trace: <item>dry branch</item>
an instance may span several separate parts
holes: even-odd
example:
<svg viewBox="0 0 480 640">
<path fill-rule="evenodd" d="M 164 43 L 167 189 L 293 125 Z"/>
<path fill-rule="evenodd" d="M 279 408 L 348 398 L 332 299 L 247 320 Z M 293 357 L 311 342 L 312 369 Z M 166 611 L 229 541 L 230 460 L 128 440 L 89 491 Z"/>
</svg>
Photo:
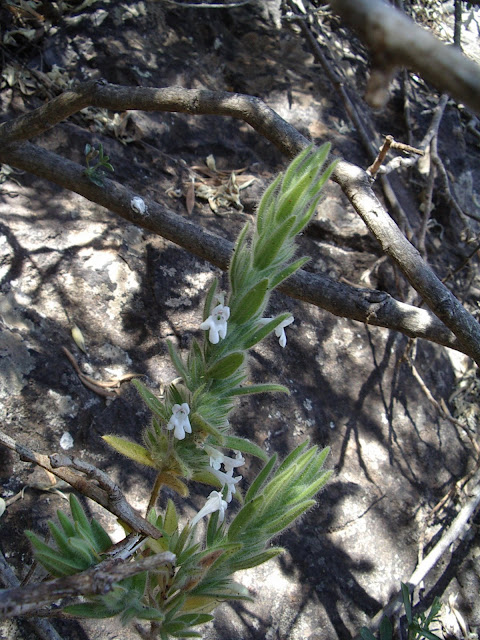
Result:
<svg viewBox="0 0 480 640">
<path fill-rule="evenodd" d="M 472 516 L 480 504 L 480 485 L 477 484 L 467 502 L 462 508 L 448 529 L 442 536 L 439 541 L 421 562 L 417 567 L 408 580 L 405 581 L 411 593 L 415 588 L 438 562 L 442 556 L 457 540 L 462 539 L 466 532 L 468 521 Z M 368 628 L 373 632 L 378 629 L 382 620 L 385 616 L 390 617 L 396 613 L 402 607 L 402 593 L 398 592 L 390 601 L 387 606 L 376 614 Z M 360 640 L 360 636 L 356 636 L 353 640 Z M 480 479 L 477 475 L 477 483 Z"/>
<path fill-rule="evenodd" d="M 128 221 L 169 239 L 199 257 L 225 270 L 229 264 L 234 244 L 203 229 L 152 200 L 144 198 L 147 208 L 147 215 L 142 216 L 131 207 L 131 200 L 137 194 L 120 184 L 105 178 L 103 188 L 91 183 L 83 174 L 83 167 L 30 143 L 24 143 L 20 145 L 11 146 L 4 156 L 0 148 L 0 158 L 20 168 L 53 182 L 109 209 Z M 324 274 L 315 274 L 301 270 L 279 287 L 281 291 L 294 298 L 308 302 L 339 316 L 399 331 L 410 337 L 422 338 L 468 353 L 455 337 L 433 313 L 398 301 L 385 292 L 360 288 L 340 283 Z"/>
<path fill-rule="evenodd" d="M 52 625 L 47 620 L 37 617 L 32 617 L 28 620 L 28 624 L 33 627 L 36 636 L 42 640 L 63 640 Z M 20 587 L 20 583 L 12 570 L 8 564 L 3 554 L 0 551 L 0 584 L 7 588 L 15 588 Z"/>
<path fill-rule="evenodd" d="M 356 30 L 365 44 L 371 49 L 373 60 L 373 69 L 384 74 L 385 78 L 392 74 L 396 68 L 406 67 L 421 74 L 424 79 L 430 82 L 443 92 L 446 92 L 458 100 L 465 103 L 480 114 L 480 67 L 461 53 L 457 47 L 447 46 L 426 30 L 419 26 L 401 11 L 380 0 L 329 0 L 333 10 L 340 15 L 345 22 Z"/>
<path fill-rule="evenodd" d="M 22 461 L 35 463 L 69 484 L 78 491 L 96 502 L 115 515 L 134 530 L 147 536 L 157 539 L 162 535 L 160 531 L 137 513 L 126 500 L 118 486 L 110 482 L 108 492 L 83 476 L 67 468 L 57 468 L 53 467 L 48 456 L 35 452 L 20 444 L 0 430 L 0 444 L 18 453 Z"/>
<path fill-rule="evenodd" d="M 258 98 L 231 93 L 177 88 L 158 89 L 139 87 L 131 88 L 109 85 L 103 81 L 80 86 L 77 101 L 74 91 L 69 91 L 31 113 L 0 125 L 0 160 L 52 181 L 114 211 L 131 222 L 160 234 L 199 256 L 225 268 L 231 254 L 231 245 L 185 221 L 154 202 L 148 202 L 148 215 L 138 213 L 131 206 L 132 192 L 115 182 L 106 179 L 104 187 L 98 187 L 87 180 L 81 167 L 29 143 L 17 144 L 15 140 L 25 140 L 46 130 L 72 113 L 73 104 L 77 109 L 89 105 L 116 110 L 134 109 L 185 112 L 183 113 L 227 115 L 247 122 L 288 156 L 293 156 L 308 145 L 309 141 Z M 456 335 L 458 342 L 445 340 L 445 332 L 437 332 L 443 336 L 433 341 L 463 350 L 480 365 L 480 327 L 477 322 L 441 282 L 402 233 L 382 206 L 372 191 L 368 175 L 360 168 L 343 161 L 338 163 L 332 177 L 341 187 L 354 207 L 386 252 L 398 265 L 411 284 L 422 296 L 435 315 Z M 317 296 L 318 305 L 333 313 L 373 324 L 383 324 L 378 319 L 378 308 L 369 306 L 366 313 L 354 309 L 350 301 L 342 303 L 338 295 L 332 301 L 332 293 L 338 294 L 340 285 L 323 277 L 323 282 L 328 288 Z M 303 272 L 281 288 L 288 293 L 293 283 L 297 291 L 296 297 L 304 300 L 309 278 Z M 374 302 L 384 302 L 386 294 L 373 292 Z M 350 313 L 342 313 L 346 305 L 351 309 Z M 222 257 L 215 256 L 215 252 L 222 252 Z M 426 329 L 432 326 L 429 318 Z"/>
<path fill-rule="evenodd" d="M 77 574 L 40 583 L 0 591 L 0 619 L 26 615 L 31 612 L 36 612 L 42 607 L 63 598 L 106 594 L 111 590 L 116 582 L 145 571 L 155 571 L 160 569 L 165 565 L 173 565 L 176 559 L 174 553 L 168 552 L 159 553 L 146 558 L 126 563 L 122 559 L 106 560 L 91 568 Z"/>
</svg>

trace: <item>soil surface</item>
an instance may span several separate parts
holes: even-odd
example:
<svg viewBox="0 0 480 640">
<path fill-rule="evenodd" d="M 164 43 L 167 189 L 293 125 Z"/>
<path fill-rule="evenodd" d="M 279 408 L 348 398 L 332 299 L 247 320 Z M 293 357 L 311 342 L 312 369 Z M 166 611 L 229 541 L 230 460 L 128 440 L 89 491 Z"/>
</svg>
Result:
<svg viewBox="0 0 480 640">
<path fill-rule="evenodd" d="M 287 310 L 295 316 L 284 351 L 273 337 L 251 352 L 251 381 L 275 381 L 290 387 L 291 397 L 263 396 L 240 400 L 231 420 L 237 433 L 282 456 L 305 439 L 331 450 L 327 465 L 335 473 L 313 509 L 275 542 L 286 548 L 284 556 L 236 577 L 250 590 L 255 602 L 219 606 L 215 620 L 202 629 L 207 640 L 348 640 L 383 607 L 415 569 L 421 541 L 431 549 L 463 504 L 459 496 L 435 518 L 427 519 L 437 503 L 472 466 L 473 451 L 461 427 L 438 413 L 404 359 L 408 341 L 405 336 L 331 315 L 322 310 L 277 294 L 272 299 L 270 315 Z M 125 382 L 116 396 L 107 399 L 84 387 L 61 348 L 68 347 L 86 374 L 103 381 L 135 371 L 156 391 L 176 376 L 167 354 L 166 339 L 174 340 L 183 354 L 200 331 L 202 302 L 210 281 L 222 272 L 169 242 L 121 220 L 111 212 L 36 177 L 4 169 L 0 195 L 0 420 L 5 433 L 39 452 L 51 454 L 71 442 L 68 452 L 96 464 L 118 482 L 134 507 L 144 512 L 154 476 L 111 451 L 100 438 L 107 433 L 139 440 L 150 415 L 131 385 Z M 96 78 L 131 86 L 203 88 L 255 94 L 316 143 L 332 142 L 332 153 L 366 168 L 370 163 L 338 97 L 296 27 L 286 21 L 278 29 L 268 2 L 231 9 L 169 8 L 162 2 L 100 2 L 52 19 L 53 26 L 22 46 L 5 48 L 4 70 L 17 69 L 17 81 L 5 84 L 0 96 L 5 119 L 37 106 L 72 82 Z M 115 169 L 114 178 L 221 236 L 233 240 L 247 219 L 253 220 L 257 199 L 271 178 L 287 164 L 278 151 L 245 124 L 228 118 L 135 112 L 114 114 L 90 107 L 36 140 L 40 144 L 82 164 L 85 143 L 102 143 Z M 311 256 L 308 268 L 357 285 L 387 290 L 402 300 L 409 294 L 405 281 L 382 256 L 381 251 L 336 185 L 330 184 L 313 223 L 302 238 L 299 254 Z M 26 486 L 22 499 L 10 503 L 0 522 L 0 548 L 22 579 L 33 558 L 24 529 L 44 533 L 56 509 L 65 509 L 69 489 L 47 490 L 49 478 L 4 448 L 0 453 L 0 495 L 8 501 Z M 428 607 L 437 594 L 445 604 L 452 593 L 473 631 L 480 626 L 480 547 L 477 515 L 464 539 L 447 552 L 425 581 L 422 603 Z M 462 205 L 479 210 L 474 187 L 480 176 L 478 139 L 468 132 L 461 110 L 449 103 L 440 130 L 440 149 Z M 477 222 L 459 222 L 439 193 L 428 241 L 429 260 L 442 278 L 462 265 L 479 231 Z M 466 356 L 419 340 L 414 363 L 433 397 L 459 409 L 450 398 L 471 366 Z M 333 20 L 325 21 L 326 52 L 341 63 L 334 51 L 343 46 L 343 66 L 362 110 L 367 56 L 358 43 Z M 53 621 L 54 626 L 65 640 L 84 640 L 138 637 L 114 621 Z M 415 170 L 393 177 L 394 185 L 413 228 L 418 231 L 423 176 Z M 385 111 L 372 115 L 378 132 L 406 140 L 399 82 Z M 423 137 L 437 99 L 420 80 L 413 87 L 412 128 L 416 141 Z M 478 263 L 472 260 L 451 280 L 456 293 L 471 311 L 479 311 Z M 215 199 L 215 190 L 242 168 L 250 185 L 240 191 L 241 207 Z M 36 636 L 27 622 L 0 622 L 0 639 L 30 640 Z M 121 532 L 111 515 L 85 502 L 117 540 Z M 185 503 L 177 502 L 185 518 L 199 508 L 207 492 L 201 490 Z M 477 428 L 475 373 L 468 378 L 473 399 L 463 407 Z M 71 338 L 74 324 L 81 330 L 87 348 L 83 353 Z M 206 179 L 207 157 L 213 156 L 218 173 L 216 181 Z M 195 207 L 189 212 L 186 197 L 194 175 L 196 187 Z M 246 487 L 259 467 L 248 461 L 243 473 Z M 210 200 L 202 198 L 201 179 L 210 189 Z"/>
</svg>

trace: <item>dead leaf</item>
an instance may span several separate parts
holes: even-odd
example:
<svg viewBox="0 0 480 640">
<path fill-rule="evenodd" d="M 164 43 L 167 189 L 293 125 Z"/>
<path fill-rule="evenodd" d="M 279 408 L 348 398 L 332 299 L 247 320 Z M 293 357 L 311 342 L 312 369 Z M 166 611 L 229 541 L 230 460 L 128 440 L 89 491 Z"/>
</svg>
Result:
<svg viewBox="0 0 480 640">
<path fill-rule="evenodd" d="M 217 170 L 214 156 L 211 153 L 206 159 L 206 164 L 208 168 L 215 172 L 217 172 Z"/>
<path fill-rule="evenodd" d="M 85 341 L 82 333 L 78 326 L 75 324 L 72 329 L 71 332 L 72 337 L 74 341 L 78 347 L 81 351 L 88 355 L 87 353 Z"/>
<path fill-rule="evenodd" d="M 188 187 L 186 195 L 186 205 L 187 213 L 190 215 L 193 211 L 195 204 L 195 182 L 193 178 Z"/>
</svg>

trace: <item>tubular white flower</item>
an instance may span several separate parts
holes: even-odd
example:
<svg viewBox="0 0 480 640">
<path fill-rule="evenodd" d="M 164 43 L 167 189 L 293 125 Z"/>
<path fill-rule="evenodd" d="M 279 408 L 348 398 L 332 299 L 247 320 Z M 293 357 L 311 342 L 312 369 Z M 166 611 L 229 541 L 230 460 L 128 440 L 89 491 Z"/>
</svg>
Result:
<svg viewBox="0 0 480 640">
<path fill-rule="evenodd" d="M 218 470 L 214 469 L 213 468 L 212 472 L 219 480 L 222 484 L 222 488 L 227 486 L 227 495 L 226 499 L 227 503 L 231 502 L 233 494 L 237 493 L 235 485 L 241 480 L 243 476 L 233 477 L 233 469 L 228 474 Z"/>
<path fill-rule="evenodd" d="M 210 458 L 209 465 L 214 469 L 219 470 L 224 458 L 223 454 L 220 451 L 209 445 L 204 445 L 204 449 Z"/>
<path fill-rule="evenodd" d="M 210 459 L 209 465 L 216 470 L 220 470 L 221 465 L 224 464 L 225 473 L 232 475 L 235 468 L 245 465 L 245 460 L 240 451 L 235 451 L 236 456 L 233 458 L 225 455 L 217 449 L 209 445 L 204 445 L 205 452 L 209 455 Z"/>
<path fill-rule="evenodd" d="M 230 307 L 219 304 L 213 309 L 212 314 L 199 326 L 203 330 L 209 330 L 209 341 L 213 344 L 217 344 L 220 338 L 225 339 L 227 332 L 227 322 L 230 316 Z"/>
<path fill-rule="evenodd" d="M 167 429 L 170 430 L 174 429 L 174 437 L 182 441 L 185 437 L 186 433 L 192 433 L 192 429 L 189 420 L 188 415 L 190 412 L 189 404 L 183 402 L 181 405 L 177 404 L 173 405 L 172 410 L 172 415 L 167 425 Z"/>
<path fill-rule="evenodd" d="M 226 501 L 222 498 L 222 494 L 217 491 L 212 491 L 209 496 L 204 506 L 196 515 L 193 519 L 191 523 L 191 528 L 204 517 L 219 510 L 219 523 L 223 522 L 225 515 L 225 511 L 228 505 Z"/>
<path fill-rule="evenodd" d="M 279 343 L 282 348 L 286 347 L 287 340 L 284 328 L 294 322 L 294 315 L 290 316 L 278 325 L 275 330 L 275 334 L 279 339 Z M 258 321 L 262 324 L 266 324 L 274 318 L 263 318 Z"/>
<path fill-rule="evenodd" d="M 229 475 L 233 475 L 233 469 L 245 465 L 245 460 L 240 452 L 236 451 L 235 459 L 227 456 L 223 456 L 223 462 L 226 474 Z"/>
</svg>

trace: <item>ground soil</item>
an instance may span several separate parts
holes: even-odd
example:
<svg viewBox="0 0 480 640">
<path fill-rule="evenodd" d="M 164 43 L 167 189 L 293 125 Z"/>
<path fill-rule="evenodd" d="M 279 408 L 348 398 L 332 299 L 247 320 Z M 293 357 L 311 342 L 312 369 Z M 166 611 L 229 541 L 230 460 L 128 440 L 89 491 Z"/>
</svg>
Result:
<svg viewBox="0 0 480 640">
<path fill-rule="evenodd" d="M 222 605 L 203 633 L 206 640 L 351 639 L 388 601 L 415 569 L 420 539 L 432 546 L 461 506 L 461 499 L 426 525 L 431 510 L 472 465 L 472 451 L 459 426 L 443 418 L 422 390 L 403 357 L 408 343 L 405 336 L 341 318 L 278 294 L 272 298 L 271 314 L 287 310 L 296 317 L 283 351 L 273 337 L 253 350 L 249 364 L 252 381 L 274 380 L 290 387 L 291 397 L 264 396 L 240 401 L 231 419 L 236 431 L 282 457 L 307 436 L 315 444 L 332 447 L 327 464 L 335 472 L 317 505 L 276 542 L 287 549 L 282 557 L 237 577 L 251 591 L 254 603 Z M 111 433 L 138 439 L 150 416 L 130 384 L 123 385 L 119 396 L 106 400 L 83 386 L 61 348 L 71 349 L 84 371 L 99 380 L 130 372 L 142 373 L 153 390 L 176 376 L 167 356 L 166 338 L 175 341 L 183 354 L 199 331 L 203 295 L 218 270 L 163 239 L 127 223 L 100 207 L 33 176 L 14 173 L 0 187 L 0 419 L 5 432 L 43 454 L 60 450 L 62 435 L 71 434 L 74 453 L 104 469 L 121 485 L 134 507 L 145 510 L 153 475 L 109 450 L 100 436 Z M 287 22 L 279 30 L 260 4 L 226 10 L 170 8 L 159 2 L 101 2 L 53 21 L 56 27 L 14 53 L 28 67 L 46 73 L 59 66 L 65 82 L 101 77 L 113 83 L 159 87 L 168 85 L 236 91 L 258 96 L 314 142 L 332 142 L 332 153 L 364 167 L 370 164 L 338 98 L 298 32 Z M 90 108 L 41 137 L 37 142 L 81 163 L 85 144 L 101 142 L 111 157 L 116 179 L 223 237 L 233 240 L 247 219 L 254 219 L 257 196 L 286 161 L 274 147 L 242 122 L 224 118 L 133 112 L 123 121 Z M 314 221 L 301 241 L 301 252 L 312 257 L 308 268 L 358 285 L 384 289 L 400 298 L 409 294 L 406 285 L 381 252 L 336 185 L 329 185 Z M 7 500 L 27 486 L 22 499 L 10 504 L 0 522 L 0 548 L 21 577 L 28 571 L 32 556 L 23 529 L 45 532 L 47 520 L 66 505 L 63 495 L 44 490 L 46 479 L 10 451 L 0 451 L 0 494 Z M 480 549 L 476 517 L 463 541 L 446 554 L 425 582 L 424 604 L 453 595 L 473 630 L 480 626 Z M 467 133 L 461 113 L 453 104 L 447 107 L 439 144 L 464 204 L 476 207 L 474 184 L 480 172 L 478 141 Z M 187 212 L 185 198 L 193 166 L 202 164 L 213 154 L 218 169 L 243 169 L 256 180 L 241 193 L 243 211 L 230 207 L 215 212 L 198 195 L 192 213 Z M 430 261 L 442 276 L 461 264 L 478 229 L 458 223 L 439 194 L 428 244 Z M 426 342 L 417 343 L 415 364 L 434 397 L 447 401 L 470 363 L 459 354 Z M 116 623 L 63 621 L 53 622 L 64 639 L 136 638 Z M 396 176 L 394 186 L 415 230 L 420 222 L 418 197 L 424 186 L 418 172 Z M 5 85 L 1 95 L 4 117 L 12 117 L 45 100 L 38 86 L 31 96 Z M 398 85 L 386 110 L 374 116 L 379 133 L 404 136 Z M 470 263 L 454 279 L 457 294 L 475 311 L 480 294 L 476 263 Z M 413 134 L 420 139 L 429 120 L 427 87 L 415 84 Z M 355 53 L 346 59 L 359 105 L 366 72 L 365 55 L 351 38 Z M 0 639 L 35 638 L 26 622 L 0 622 Z M 119 537 L 119 528 L 109 514 L 89 505 L 112 535 Z M 186 518 L 202 505 L 202 491 L 180 505 Z M 70 334 L 75 323 L 86 341 L 86 354 L 78 349 Z M 248 461 L 244 474 L 246 486 L 259 467 Z M 335 21 L 328 24 L 333 52 L 339 27 Z M 15 62 L 5 54 L 4 69 Z"/>
</svg>

